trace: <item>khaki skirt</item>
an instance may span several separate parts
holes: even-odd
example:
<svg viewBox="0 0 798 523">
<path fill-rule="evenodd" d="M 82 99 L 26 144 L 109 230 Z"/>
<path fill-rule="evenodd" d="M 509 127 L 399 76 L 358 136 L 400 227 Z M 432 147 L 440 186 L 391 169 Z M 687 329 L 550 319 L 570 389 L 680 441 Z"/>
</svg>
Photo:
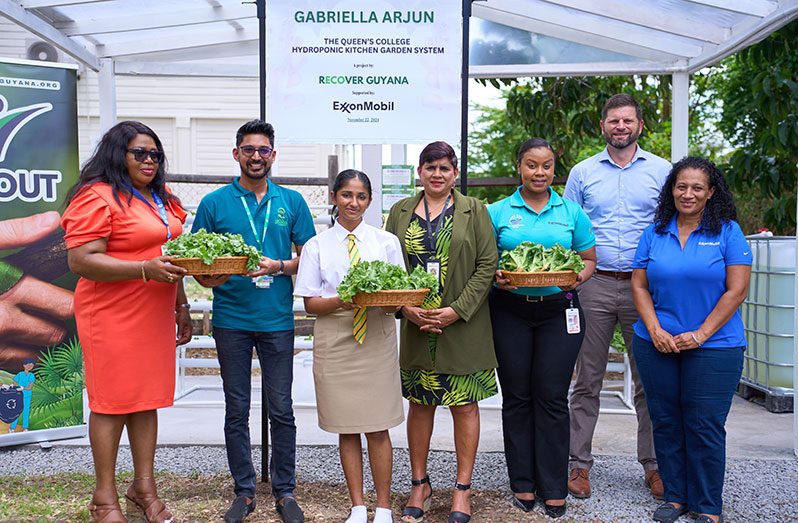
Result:
<svg viewBox="0 0 798 523">
<path fill-rule="evenodd" d="M 353 311 L 338 311 L 318 317 L 315 322 L 314 332 L 313 369 L 319 427 L 328 432 L 346 434 L 368 433 L 390 429 L 404 421 L 395 322 L 393 316 L 384 314 L 380 308 L 369 308 L 366 339 L 362 345 L 356 342 L 352 333 Z"/>
</svg>

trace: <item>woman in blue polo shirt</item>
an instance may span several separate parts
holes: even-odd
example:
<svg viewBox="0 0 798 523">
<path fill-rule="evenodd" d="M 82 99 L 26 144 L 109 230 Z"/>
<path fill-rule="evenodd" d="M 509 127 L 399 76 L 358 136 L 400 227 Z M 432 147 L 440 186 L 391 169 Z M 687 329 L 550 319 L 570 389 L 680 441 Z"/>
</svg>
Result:
<svg viewBox="0 0 798 523">
<path fill-rule="evenodd" d="M 543 287 L 515 288 L 497 271 L 496 284 L 489 297 L 495 349 L 499 365 L 498 372 L 503 398 L 502 415 L 505 452 L 514 505 L 527 512 L 533 509 L 537 497 L 543 498 L 545 513 L 551 517 L 564 516 L 567 491 L 569 435 L 568 387 L 585 331 L 584 319 L 575 288 Z M 512 249 L 525 240 L 551 247 L 556 243 L 578 252 L 586 267 L 578 274 L 577 286 L 590 278 L 595 268 L 595 240 L 589 218 L 577 204 L 563 199 L 551 189 L 555 168 L 555 155 L 547 141 L 533 137 L 520 145 L 516 162 L 522 184 L 513 195 L 489 206 L 488 210 L 500 252 Z M 572 308 L 579 310 L 580 332 L 569 334 L 566 328 L 566 310 Z"/>
<path fill-rule="evenodd" d="M 725 422 L 737 384 L 741 376 L 746 341 L 738 308 L 746 297 L 752 262 L 751 251 L 736 220 L 736 208 L 722 174 L 713 162 L 697 157 L 687 157 L 675 164 L 663 187 L 653 223 L 643 233 L 633 262 L 632 293 L 640 318 L 634 327 L 633 348 L 651 417 L 656 453 L 665 489 L 665 502 L 652 514 L 655 521 L 671 523 L 689 510 L 699 514 L 697 522 L 716 523 L 722 520 L 722 491 L 725 468 Z"/>
</svg>

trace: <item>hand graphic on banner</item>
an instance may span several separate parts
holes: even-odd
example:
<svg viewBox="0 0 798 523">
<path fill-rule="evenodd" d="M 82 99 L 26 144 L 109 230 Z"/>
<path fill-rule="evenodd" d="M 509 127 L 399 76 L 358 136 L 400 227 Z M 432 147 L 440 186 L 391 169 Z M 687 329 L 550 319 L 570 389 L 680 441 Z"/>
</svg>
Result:
<svg viewBox="0 0 798 523">
<path fill-rule="evenodd" d="M 23 273 L 19 269 L 0 260 L 0 368 L 15 369 L 27 358 L 38 359 L 41 346 L 58 344 L 67 333 L 63 323 L 73 316 L 73 296 L 71 292 Z M 0 250 L 24 247 L 44 238 L 58 229 L 60 217 L 57 212 L 52 211 L 21 218 L 0 221 Z"/>
</svg>

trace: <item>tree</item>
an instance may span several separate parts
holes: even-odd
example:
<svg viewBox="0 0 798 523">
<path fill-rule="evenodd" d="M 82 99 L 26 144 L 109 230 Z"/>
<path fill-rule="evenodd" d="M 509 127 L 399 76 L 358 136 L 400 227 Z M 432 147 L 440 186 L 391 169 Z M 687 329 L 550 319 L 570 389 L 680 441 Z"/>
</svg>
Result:
<svg viewBox="0 0 798 523">
<path fill-rule="evenodd" d="M 605 145 L 599 130 L 600 113 L 605 100 L 616 93 L 625 92 L 634 96 L 642 105 L 646 127 L 641 138 L 641 145 L 648 150 L 665 157 L 670 157 L 670 84 L 666 77 L 641 76 L 637 77 L 587 77 L 512 79 L 501 80 L 507 88 L 503 94 L 506 101 L 506 110 L 477 106 L 482 111 L 469 135 L 469 176 L 482 177 L 517 177 L 515 162 L 517 146 L 524 140 L 531 137 L 542 137 L 551 143 L 558 155 L 555 174 L 563 179 L 577 162 L 599 152 Z M 511 192 L 512 188 L 473 189 L 473 195 L 492 201 Z M 494 79 L 491 84 L 498 87 L 501 83 Z"/>
<path fill-rule="evenodd" d="M 759 197 L 754 199 L 766 202 L 764 225 L 782 233 L 794 231 L 796 221 L 796 170 L 798 163 L 798 60 L 798 22 L 792 22 L 763 41 L 726 59 L 708 75 L 708 84 L 717 92 L 722 104 L 722 112 L 717 125 L 734 149 L 723 166 L 731 183 L 739 192 L 756 191 Z"/>
</svg>

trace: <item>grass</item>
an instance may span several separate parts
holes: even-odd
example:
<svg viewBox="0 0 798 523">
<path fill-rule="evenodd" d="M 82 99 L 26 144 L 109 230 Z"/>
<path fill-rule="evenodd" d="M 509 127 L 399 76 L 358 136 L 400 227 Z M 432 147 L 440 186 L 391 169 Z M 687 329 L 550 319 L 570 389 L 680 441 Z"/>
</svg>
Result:
<svg viewBox="0 0 798 523">
<path fill-rule="evenodd" d="M 0 522 L 89 522 L 88 505 L 94 485 L 94 475 L 83 473 L 60 473 L 47 476 L 0 476 Z M 201 475 L 182 476 L 169 473 L 157 473 L 159 493 L 181 523 L 219 521 L 233 499 L 230 476 L 226 475 L 205 476 Z M 323 483 L 310 483 L 299 481 L 295 492 L 309 522 L 341 522 L 348 516 L 350 504 L 345 486 Z M 546 520 L 541 513 L 524 514 L 510 507 L 505 492 L 475 490 L 472 495 L 473 522 L 541 522 Z M 281 521 L 274 508 L 268 484 L 258 483 L 259 504 L 255 512 L 247 519 L 247 523 L 277 523 Z M 432 506 L 425 519 L 431 521 L 446 521 L 449 509 L 450 495 L 448 490 L 435 490 Z M 120 499 L 124 499 L 125 490 L 132 480 L 132 472 L 118 474 L 117 482 Z M 393 495 L 393 509 L 396 522 L 406 499 L 406 493 Z M 373 510 L 375 499 L 372 493 L 368 495 L 367 503 Z"/>
</svg>

